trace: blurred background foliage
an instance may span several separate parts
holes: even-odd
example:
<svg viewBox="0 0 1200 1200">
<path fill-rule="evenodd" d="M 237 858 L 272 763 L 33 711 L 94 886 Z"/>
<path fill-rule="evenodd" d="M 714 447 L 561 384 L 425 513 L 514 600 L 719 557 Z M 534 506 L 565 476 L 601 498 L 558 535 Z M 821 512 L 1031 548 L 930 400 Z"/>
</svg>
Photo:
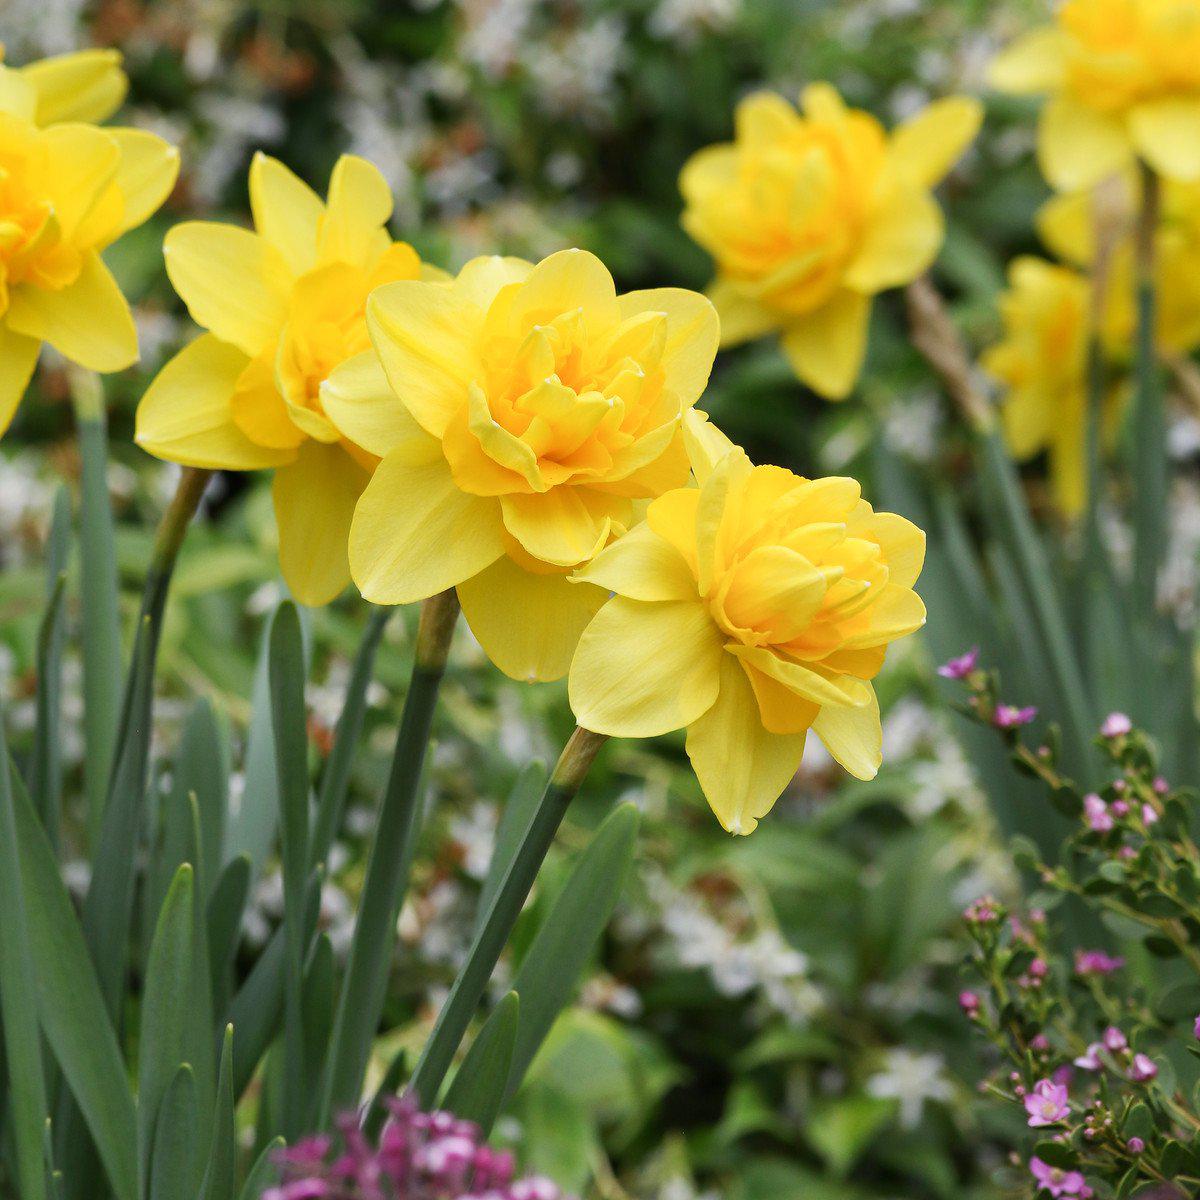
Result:
<svg viewBox="0 0 1200 1200">
<path fill-rule="evenodd" d="M 646 814 L 637 873 L 575 1009 L 561 1020 L 500 1131 L 523 1139 L 532 1162 L 584 1196 L 649 1200 L 859 1200 L 989 1197 L 1011 1133 L 970 1103 L 976 1053 L 957 1007 L 957 912 L 981 891 L 1012 892 L 1017 883 L 987 801 L 931 683 L 931 649 L 919 640 L 897 647 L 882 678 L 886 767 L 872 786 L 846 779 L 813 742 L 801 774 L 753 839 L 723 836 L 687 767 L 680 736 L 608 747 L 561 835 L 570 851 L 619 799 L 634 798 Z M 566 245 L 584 245 L 607 261 L 622 288 L 706 284 L 710 263 L 678 227 L 677 170 L 694 149 L 729 136 L 736 99 L 760 85 L 794 95 L 805 82 L 825 78 L 890 124 L 943 93 L 984 93 L 983 68 L 997 46 L 1041 14 L 1034 0 L 285 0 L 258 4 L 242 0 L 0 0 L 0 37 L 12 62 L 95 43 L 121 48 L 134 84 L 123 120 L 156 130 L 182 146 L 184 175 L 165 210 L 114 248 L 111 264 L 138 305 L 143 364 L 107 384 L 120 565 L 131 615 L 155 520 L 175 477 L 131 444 L 133 406 L 151 375 L 190 330 L 161 268 L 161 237 L 171 222 L 195 215 L 247 220 L 245 174 L 253 150 L 264 147 L 322 190 L 336 155 L 349 149 L 377 162 L 398 198 L 393 230 L 448 269 L 483 251 L 539 256 Z M 381 1064 L 426 1033 L 468 940 L 500 806 L 530 752 L 552 757 L 571 726 L 563 686 L 518 687 L 488 667 L 463 626 L 457 639 L 426 790 L 430 813 L 414 897 L 401 916 Z M 854 400 L 833 406 L 804 391 L 770 340 L 721 355 L 705 405 L 753 457 L 808 473 L 852 473 L 880 501 L 882 461 L 970 484 L 963 434 L 905 332 L 902 297 L 888 294 L 875 308 L 869 365 Z M 241 759 L 264 620 L 279 595 L 267 479 L 222 476 L 184 550 L 165 629 L 161 728 L 179 728 L 194 699 L 211 702 Z M 1031 218 L 1047 192 L 1032 163 L 1032 107 L 989 95 L 986 130 L 941 191 L 950 229 L 934 275 L 974 346 L 996 337 L 996 299 L 1011 255 L 1037 248 Z M 46 523 L 56 483 L 79 476 L 66 373 L 49 357 L 0 454 L 0 678 L 14 723 L 29 726 Z M 354 809 L 321 910 L 336 947 L 344 950 L 372 815 L 411 658 L 412 613 L 390 620 L 354 781 Z M 313 756 L 325 753 L 366 608 L 350 594 L 307 622 L 314 665 L 309 732 Z M 282 915 L 279 874 L 263 862 L 246 938 L 260 945 Z M 1189 596 L 1199 524 L 1195 501 L 1179 520 L 1175 587 Z M 67 759 L 79 771 L 78 663 L 68 664 Z M 531 928 L 555 891 L 553 868 L 526 915 Z M 497 996 L 518 967 L 521 935 L 494 980 Z M 1038 463 L 1026 476 L 1035 510 L 1045 498 Z"/>
</svg>

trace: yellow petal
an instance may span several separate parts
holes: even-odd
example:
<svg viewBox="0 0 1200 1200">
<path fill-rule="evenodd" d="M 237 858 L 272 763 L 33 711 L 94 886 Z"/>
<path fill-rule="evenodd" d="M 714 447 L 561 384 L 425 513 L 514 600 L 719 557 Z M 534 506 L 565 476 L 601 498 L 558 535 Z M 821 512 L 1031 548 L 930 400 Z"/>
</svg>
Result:
<svg viewBox="0 0 1200 1200">
<path fill-rule="evenodd" d="M 40 127 L 65 121 L 102 122 L 120 107 L 128 89 L 128 80 L 121 67 L 122 57 L 118 51 L 104 49 L 89 50 L 47 58 L 20 68 L 20 74 L 35 87 L 38 99 L 35 120 Z"/>
<path fill-rule="evenodd" d="M 168 275 L 177 293 L 182 297 L 195 322 L 254 358 L 264 347 L 273 346 L 286 319 L 286 300 L 292 280 L 279 252 L 255 233 L 237 227 L 208 222 L 186 222 L 173 227 L 166 236 L 163 249 Z"/>
<path fill-rule="evenodd" d="M 796 375 L 821 396 L 833 400 L 845 399 L 855 385 L 865 356 L 871 299 L 847 288 L 837 293 L 822 307 L 791 325 L 783 334 L 782 347 Z"/>
<path fill-rule="evenodd" d="M 341 363 L 321 385 L 320 398 L 325 413 L 340 434 L 380 459 L 401 446 L 406 446 L 406 460 L 410 462 L 433 461 L 440 453 L 439 443 L 421 428 L 392 389 L 375 352 L 367 351 Z"/>
<path fill-rule="evenodd" d="M 272 355 L 262 355 L 250 361 L 236 382 L 230 405 L 231 418 L 244 435 L 258 446 L 284 450 L 297 448 L 305 439 L 306 435 L 290 418 L 288 406 L 279 390 Z"/>
<path fill-rule="evenodd" d="M 724 829 L 734 834 L 749 834 L 772 807 L 796 773 L 802 759 L 806 734 L 771 734 L 762 725 L 755 696 L 740 664 L 728 655 L 721 656 L 719 695 L 710 708 L 687 728 L 686 750 L 708 802 Z"/>
<path fill-rule="evenodd" d="M 20 71 L 9 68 L 0 63 L 0 112 L 34 122 L 38 100 L 36 88 Z"/>
<path fill-rule="evenodd" d="M 1057 190 L 1072 191 L 1084 190 L 1129 166 L 1133 154 L 1128 134 L 1117 117 L 1098 112 L 1067 96 L 1057 96 L 1049 101 L 1043 109 L 1038 126 L 1038 156 L 1040 167 L 1048 182 Z"/>
<path fill-rule="evenodd" d="M 54 207 L 54 215 L 64 240 L 75 240 L 79 227 L 102 200 L 120 165 L 120 150 L 108 133 L 92 126 L 77 124 L 63 124 L 46 131 L 41 137 L 47 149 L 50 172 L 49 187 Z"/>
<path fill-rule="evenodd" d="M 249 363 L 245 354 L 208 333 L 196 339 L 169 361 L 154 379 L 138 406 L 135 441 L 146 451 L 158 457 L 184 465 L 215 469 L 252 470 L 283 465 L 295 458 L 295 450 L 266 448 L 255 444 L 235 425 L 230 406 L 236 384 Z"/>
<path fill-rule="evenodd" d="M 1070 517 L 1078 516 L 1084 508 L 1087 495 L 1086 444 L 1086 430 L 1081 426 L 1069 427 L 1064 423 L 1059 423 L 1050 442 L 1050 475 L 1055 501 L 1061 512 Z"/>
<path fill-rule="evenodd" d="M 869 609 L 870 627 L 868 632 L 848 636 L 843 643 L 846 648 L 864 649 L 887 644 L 913 633 L 924 625 L 926 618 L 925 606 L 919 596 L 909 588 L 889 582 L 880 589 L 878 597 Z"/>
<path fill-rule="evenodd" d="M 730 439 L 713 424 L 707 414 L 692 408 L 684 417 L 683 431 L 689 462 L 698 482 L 703 484 L 717 464 L 731 451 L 738 448 Z"/>
<path fill-rule="evenodd" d="M 700 717 L 717 698 L 723 641 L 705 606 L 697 600 L 647 604 L 617 596 L 606 603 L 582 635 L 571 667 L 569 686 L 570 703 L 580 725 L 595 732 L 624 737 L 653 737 L 688 725 Z"/>
<path fill-rule="evenodd" d="M 1056 91 L 1063 84 L 1065 69 L 1065 48 L 1062 33 L 1055 26 L 1046 26 L 1034 30 L 1017 39 L 993 59 L 988 70 L 989 83 L 999 90 L 1014 94 L 1042 94 Z"/>
<path fill-rule="evenodd" d="M 352 155 L 342 155 L 335 166 L 330 181 L 327 209 L 321 226 L 319 256 L 322 262 L 339 261 L 357 265 L 366 263 L 381 246 L 381 238 L 390 241 L 382 231 L 392 213 L 393 201 L 390 189 L 379 169 L 365 159 Z"/>
<path fill-rule="evenodd" d="M 789 659 L 784 659 L 770 649 L 732 644 L 728 647 L 729 652 L 785 686 L 803 700 L 819 705 L 858 707 L 869 704 L 871 692 L 869 685 L 854 677 L 831 673 L 827 674 Z"/>
<path fill-rule="evenodd" d="M 1039 210 L 1035 218 L 1038 235 L 1053 254 L 1075 266 L 1084 267 L 1090 264 L 1094 255 L 1093 195 L 1089 191 L 1052 196 Z"/>
<path fill-rule="evenodd" d="M 912 588 L 918 579 L 924 561 L 926 545 L 926 535 L 919 527 L 899 515 L 887 512 L 877 512 L 870 519 L 868 536 L 873 537 L 881 546 L 888 568 L 890 582 L 903 587 Z"/>
<path fill-rule="evenodd" d="M 820 709 L 817 704 L 803 699 L 785 685 L 766 674 L 743 659 L 741 664 L 753 690 L 762 724 L 768 732 L 779 734 L 793 734 L 807 732 Z"/>
<path fill-rule="evenodd" d="M 444 460 L 422 465 L 409 465 L 400 449 L 384 457 L 359 501 L 351 528 L 349 553 L 352 577 L 365 598 L 374 603 L 399 604 L 427 598 L 467 580 L 489 566 L 504 553 L 504 530 L 498 502 L 459 491 Z"/>
<path fill-rule="evenodd" d="M 914 184 L 929 188 L 940 182 L 978 134 L 983 118 L 983 107 L 975 98 L 955 95 L 935 101 L 897 127 L 889 139 L 889 157 L 898 172 Z"/>
<path fill-rule="evenodd" d="M 624 524 L 628 519 L 630 507 L 628 500 L 583 487 L 560 486 L 544 493 L 503 495 L 501 499 L 505 527 L 533 557 L 547 563 L 572 566 L 591 558 L 606 541 L 612 523 Z"/>
<path fill-rule="evenodd" d="M 368 323 L 373 343 L 392 387 L 421 427 L 440 439 L 453 416 L 467 403 L 469 384 L 482 375 L 476 348 L 476 335 L 483 318 L 481 310 L 461 296 L 453 284 L 405 280 L 382 286 L 373 292 L 367 304 Z"/>
<path fill-rule="evenodd" d="M 794 106 L 781 95 L 767 90 L 750 94 L 738 103 L 735 112 L 735 133 L 737 142 L 747 147 L 758 147 L 769 150 L 788 138 L 793 137 L 801 127 L 801 119 Z"/>
<path fill-rule="evenodd" d="M 929 192 L 915 186 L 895 188 L 888 196 L 867 228 L 858 253 L 846 272 L 844 282 L 849 287 L 868 294 L 909 283 L 929 267 L 937 255 L 944 233 L 944 222 L 941 211 Z"/>
<path fill-rule="evenodd" d="M 801 91 L 801 107 L 807 117 L 811 120 L 829 123 L 837 123 L 846 116 L 846 108 L 843 100 L 835 87 L 827 82 L 819 81 L 808 85 Z"/>
<path fill-rule="evenodd" d="M 679 288 L 658 288 L 622 294 L 618 302 L 622 321 L 644 312 L 659 312 L 667 315 L 667 336 L 662 361 L 667 386 L 678 398 L 685 409 L 694 405 L 706 388 L 720 341 L 720 321 L 712 302 L 698 293 Z"/>
<path fill-rule="evenodd" d="M 7 432 L 31 378 L 37 361 L 40 345 L 38 340 L 12 331 L 4 324 L 0 322 L 0 436 Z"/>
<path fill-rule="evenodd" d="M 455 289 L 461 298 L 485 312 L 499 292 L 508 285 L 526 280 L 533 269 L 533 264 L 520 258 L 500 256 L 481 256 L 467 262 L 453 281 Z"/>
<path fill-rule="evenodd" d="M 862 707 L 848 708 L 833 706 L 823 707 L 813 723 L 812 730 L 818 735 L 830 754 L 844 769 L 857 778 L 867 780 L 874 779 L 882 762 L 882 733 L 878 703 L 872 687 L 870 702 Z"/>
<path fill-rule="evenodd" d="M 474 577 L 458 585 L 458 594 L 468 625 L 492 662 L 511 678 L 524 682 L 553 681 L 566 675 L 580 635 L 608 597 L 603 588 L 573 582 L 564 574 L 535 574 L 520 567 L 506 555 Z"/>
<path fill-rule="evenodd" d="M 49 343 L 67 358 L 91 370 L 106 372 L 121 370 L 135 363 L 138 357 L 137 334 L 129 307 L 116 282 L 98 254 L 94 252 L 85 256 L 80 274 L 73 284 L 59 290 L 43 290 L 29 285 L 13 291 L 7 321 L 14 331 Z"/>
<path fill-rule="evenodd" d="M 608 591 L 642 601 L 684 600 L 697 598 L 696 584 L 687 563 L 673 546 L 656 533 L 644 521 L 604 549 L 586 566 L 576 572 L 574 578 L 598 585 Z"/>
<path fill-rule="evenodd" d="M 148 219 L 168 197 L 177 180 L 180 164 L 180 150 L 156 135 L 137 129 L 113 128 L 105 132 L 116 141 L 120 152 L 120 163 L 117 170 L 116 182 L 124 201 L 124 214 L 121 225 L 122 231 L 136 227 Z"/>
<path fill-rule="evenodd" d="M 318 230 L 326 206 L 312 189 L 281 162 L 259 151 L 254 154 L 249 175 L 249 193 L 255 228 L 259 235 L 277 250 L 293 273 L 299 275 L 311 270 L 316 263 Z"/>
<path fill-rule="evenodd" d="M 579 309 L 587 326 L 594 334 L 604 332 L 619 321 L 620 313 L 613 281 L 610 272 L 594 254 L 576 249 L 569 249 L 550 255 L 535 266 L 513 297 L 509 314 L 514 327 L 524 331 L 539 323 L 548 323 L 558 316 Z"/>
<path fill-rule="evenodd" d="M 1169 179 L 1190 182 L 1200 179 L 1200 100 L 1180 98 L 1143 103 L 1134 107 L 1129 114 L 1129 128 L 1134 142 L 1142 157 L 1159 173 Z"/>
<path fill-rule="evenodd" d="M 720 323 L 720 344 L 724 347 L 734 346 L 759 337 L 780 327 L 780 315 L 766 306 L 732 282 L 718 277 L 709 286 L 707 294 L 717 311 Z"/>
<path fill-rule="evenodd" d="M 273 487 L 273 498 L 279 534 L 280 567 L 290 592 L 302 605 L 321 606 L 331 601 L 351 582 L 347 546 L 355 506 L 370 476 L 340 447 L 307 440 L 300 448 L 295 462 L 276 469 Z"/>
</svg>

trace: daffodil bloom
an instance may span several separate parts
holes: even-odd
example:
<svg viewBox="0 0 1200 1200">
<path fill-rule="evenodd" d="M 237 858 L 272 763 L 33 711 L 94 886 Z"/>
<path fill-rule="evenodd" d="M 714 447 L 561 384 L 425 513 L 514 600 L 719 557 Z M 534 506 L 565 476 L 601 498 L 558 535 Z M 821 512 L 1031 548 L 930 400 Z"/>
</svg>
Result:
<svg viewBox="0 0 1200 1200">
<path fill-rule="evenodd" d="M 681 426 L 706 385 L 718 344 L 718 319 L 710 303 L 700 294 L 672 288 L 617 294 L 610 273 L 593 254 L 569 249 L 533 265 L 519 259 L 488 257 L 474 259 L 450 282 L 399 282 L 377 290 L 368 303 L 368 322 L 378 358 L 366 355 L 336 372 L 321 393 L 325 410 L 341 432 L 382 460 L 356 508 L 350 539 L 352 577 L 366 599 L 383 604 L 410 603 L 456 586 L 465 617 L 490 658 L 514 679 L 547 680 L 565 675 L 579 634 L 607 596 L 601 587 L 571 582 L 570 574 L 634 524 L 645 501 L 684 484 L 690 471 Z"/>
<path fill-rule="evenodd" d="M 123 233 L 146 220 L 166 198 L 178 175 L 179 151 L 151 133 L 131 129 L 98 127 L 122 102 L 128 85 L 117 52 L 95 50 L 48 59 L 18 69 L 0 63 L 0 435 L 9 426 L 34 370 L 41 345 L 46 342 L 83 367 L 104 373 L 126 368 L 138 359 L 137 337 L 129 306 L 100 254 Z"/>
<path fill-rule="evenodd" d="M 1113 239 L 1103 268 L 1105 289 L 1101 333 L 1108 354 L 1124 362 L 1132 356 L 1137 323 L 1135 226 L 1140 202 L 1138 174 L 1131 171 L 1111 180 L 1099 191 L 1055 195 L 1041 208 L 1036 222 L 1041 239 L 1056 256 L 1083 271 L 1090 271 L 1097 257 L 1096 232 L 1098 221 Z M 1155 232 L 1154 269 L 1156 309 L 1156 338 L 1162 350 L 1175 354 L 1188 353 L 1200 344 L 1200 182 L 1186 183 L 1165 180 L 1161 189 L 1159 222 Z"/>
<path fill-rule="evenodd" d="M 1053 22 L 1027 33 L 999 55 L 991 67 L 992 83 L 1010 93 L 1048 96 L 1038 127 L 1038 155 L 1042 171 L 1052 186 L 1060 190 L 1082 190 L 1142 159 L 1165 177 L 1200 181 L 1200 0 L 1067 0 L 1056 12 Z"/>
<path fill-rule="evenodd" d="M 651 502 L 646 521 L 599 554 L 580 577 L 615 593 L 585 630 L 572 664 L 569 685 L 571 704 L 581 727 L 614 736 L 646 737 L 686 728 L 686 750 L 717 819 L 729 832 L 749 833 L 773 805 L 799 767 L 810 728 L 839 763 L 859 779 L 873 778 L 881 763 L 881 720 L 872 681 L 880 669 L 889 643 L 921 627 L 925 608 L 913 589 L 924 557 L 924 534 L 899 515 L 873 512 L 854 479 L 804 479 L 776 466 L 752 466 L 743 451 L 733 448 L 710 467 L 696 462 L 702 486 L 673 490 Z"/>
<path fill-rule="evenodd" d="M 292 594 L 305 605 L 320 605 L 334 598 L 350 580 L 346 543 L 354 508 L 378 457 L 336 429 L 323 410 L 320 388 L 337 366 L 370 347 L 365 313 L 368 294 L 380 285 L 430 274 L 409 244 L 393 241 L 385 227 L 394 207 L 390 190 L 377 168 L 361 158 L 343 155 L 334 168 L 325 202 L 280 162 L 258 153 L 251 166 L 249 184 L 255 230 L 211 222 L 186 222 L 169 231 L 164 246 L 168 275 L 196 323 L 208 330 L 171 359 L 152 383 L 138 407 L 136 441 L 152 455 L 187 466 L 233 470 L 275 469 L 273 496 L 278 525 L 281 569 Z"/>
<path fill-rule="evenodd" d="M 780 95 L 755 93 L 737 106 L 734 143 L 711 146 L 694 155 L 684 167 L 679 181 L 685 202 L 683 226 L 715 259 L 716 276 L 709 293 L 721 316 L 723 345 L 733 345 L 777 330 L 796 376 L 825 397 L 841 400 L 854 386 L 865 355 L 871 299 L 878 292 L 911 282 L 931 265 L 943 241 L 944 219 L 931 193 L 978 131 L 982 110 L 976 101 L 961 96 L 937 101 L 889 134 L 870 113 L 847 108 L 831 85 L 814 83 L 802 93 L 800 113 Z"/>
<path fill-rule="evenodd" d="M 1069 516 L 1082 510 L 1087 490 L 1086 446 L 1087 430 L 1087 352 L 1090 294 L 1089 281 L 1075 269 L 1028 256 L 1014 260 L 1009 269 L 1009 288 L 998 301 L 1004 330 L 1002 339 L 983 353 L 980 365 L 1003 385 L 1006 395 L 1001 415 L 1010 450 L 1020 460 L 1048 450 L 1050 475 L 1056 503 Z M 1121 392 L 1111 392 L 1105 411 L 1107 434 L 1114 432 Z"/>
</svg>

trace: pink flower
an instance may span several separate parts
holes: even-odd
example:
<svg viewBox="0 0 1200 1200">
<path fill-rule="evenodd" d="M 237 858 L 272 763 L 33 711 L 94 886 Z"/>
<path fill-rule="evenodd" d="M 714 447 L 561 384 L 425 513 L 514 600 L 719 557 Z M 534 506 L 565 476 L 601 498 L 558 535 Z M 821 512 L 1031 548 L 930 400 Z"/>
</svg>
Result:
<svg viewBox="0 0 1200 1200">
<path fill-rule="evenodd" d="M 1129 1139 L 1127 1145 L 1127 1149 L 1130 1154 L 1135 1155 L 1141 1154 L 1145 1149 L 1145 1143 L 1143 1139 L 1135 1136 Z"/>
<path fill-rule="evenodd" d="M 944 678 L 956 680 L 963 679 L 975 670 L 979 652 L 978 647 L 972 647 L 970 650 L 959 656 L 953 658 L 937 668 L 938 675 Z"/>
<path fill-rule="evenodd" d="M 1082 1173 L 1051 1167 L 1036 1156 L 1030 1159 L 1030 1170 L 1040 1187 L 1048 1191 L 1055 1198 L 1066 1196 L 1084 1197 L 1091 1194 Z"/>
<path fill-rule="evenodd" d="M 1111 806 L 1111 812 L 1115 817 L 1120 818 L 1127 816 L 1130 810 L 1128 802 L 1122 799 L 1114 800 Z"/>
<path fill-rule="evenodd" d="M 973 1016 L 977 1014 L 980 1006 L 980 1000 L 976 993 L 969 991 L 964 991 L 959 994 L 958 1002 L 961 1009 L 967 1016 Z"/>
<path fill-rule="evenodd" d="M 1128 1077 L 1135 1082 L 1147 1082 L 1154 1079 L 1158 1073 L 1158 1069 L 1155 1063 L 1146 1055 L 1142 1053 L 1136 1053 L 1128 1070 Z"/>
<path fill-rule="evenodd" d="M 993 722 L 996 727 L 1002 729 L 1009 729 L 1016 728 L 1029 724 L 1036 718 L 1038 711 L 1037 707 L 1033 706 L 1019 707 L 1006 704 L 999 704 L 994 713 Z"/>
<path fill-rule="evenodd" d="M 964 911 L 963 916 L 968 923 L 982 925 L 991 924 L 1000 919 L 996 901 L 990 896 L 984 896 L 971 903 Z"/>
<path fill-rule="evenodd" d="M 1143 803 L 1141 811 L 1142 820 L 1144 825 L 1150 826 L 1158 822 L 1159 816 L 1156 809 L 1150 803 Z"/>
<path fill-rule="evenodd" d="M 1196 1016 L 1194 1026 L 1194 1035 L 1196 1039 L 1200 1040 L 1200 1015 Z"/>
<path fill-rule="evenodd" d="M 1110 956 L 1102 950 L 1075 950 L 1075 973 L 1082 977 L 1093 975 L 1109 975 L 1122 968 L 1126 964 L 1123 958 Z"/>
<path fill-rule="evenodd" d="M 1112 738 L 1126 735 L 1132 731 L 1132 721 L 1126 714 L 1119 712 L 1113 712 L 1106 717 L 1100 728 L 1100 732 L 1103 737 Z"/>
<path fill-rule="evenodd" d="M 1095 832 L 1107 832 L 1112 830 L 1114 826 L 1114 820 L 1102 798 L 1097 793 L 1088 793 L 1083 799 L 1085 820 L 1089 828 Z"/>
<path fill-rule="evenodd" d="M 1165 777 L 1157 776 L 1154 780 L 1152 786 L 1155 793 L 1161 796 L 1166 794 L 1169 790 L 1169 784 Z"/>
<path fill-rule="evenodd" d="M 1069 1117 L 1068 1092 L 1066 1087 L 1055 1083 L 1049 1079 L 1043 1079 L 1036 1084 L 1032 1091 L 1025 1097 L 1024 1104 L 1029 1117 L 1028 1125 L 1035 1128 L 1057 1124 Z"/>
<path fill-rule="evenodd" d="M 1105 1048 L 1102 1043 L 1096 1042 L 1088 1045 L 1085 1054 L 1074 1059 L 1074 1064 L 1079 1068 L 1090 1071 L 1100 1070 L 1103 1065 L 1099 1055 Z"/>
<path fill-rule="evenodd" d="M 1127 1049 L 1128 1044 L 1125 1036 L 1121 1030 L 1114 1026 L 1108 1026 L 1102 1036 L 1104 1047 L 1114 1054 Z"/>
</svg>

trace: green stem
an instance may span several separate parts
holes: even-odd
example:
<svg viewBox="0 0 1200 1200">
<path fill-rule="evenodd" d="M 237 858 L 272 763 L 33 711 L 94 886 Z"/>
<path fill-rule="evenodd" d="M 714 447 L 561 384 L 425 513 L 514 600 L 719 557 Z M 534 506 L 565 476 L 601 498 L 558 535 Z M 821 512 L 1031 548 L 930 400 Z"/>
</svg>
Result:
<svg viewBox="0 0 1200 1200">
<path fill-rule="evenodd" d="M 412 1077 L 410 1087 L 427 1109 L 435 1106 L 442 1082 L 537 876 L 568 807 L 577 792 L 606 736 L 577 727 L 565 746 L 516 853 L 475 936 L 465 962 L 454 983 Z"/>
<path fill-rule="evenodd" d="M 457 594 L 452 589 L 426 600 L 422 607 L 415 662 L 370 855 L 345 976 L 337 1008 L 316 1126 L 323 1129 L 334 1113 L 357 1105 L 386 993 L 396 910 L 406 888 L 420 811 L 418 791 L 436 703 L 459 610 Z"/>
</svg>

